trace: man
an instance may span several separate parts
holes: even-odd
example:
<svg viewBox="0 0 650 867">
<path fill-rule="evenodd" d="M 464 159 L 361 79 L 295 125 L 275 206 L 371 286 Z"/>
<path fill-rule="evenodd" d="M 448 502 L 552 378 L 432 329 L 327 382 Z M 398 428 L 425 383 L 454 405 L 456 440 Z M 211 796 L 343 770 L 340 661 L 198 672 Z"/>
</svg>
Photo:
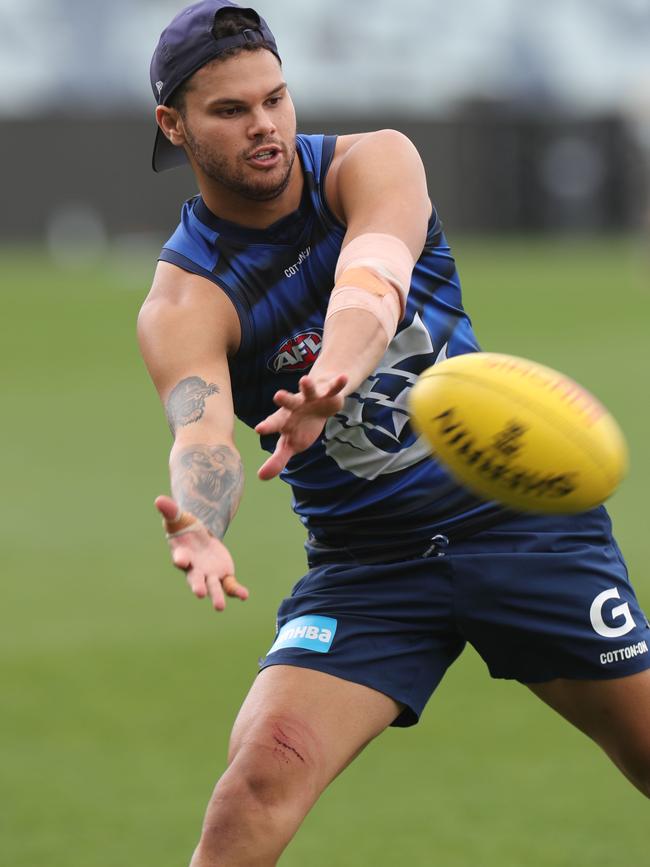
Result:
<svg viewBox="0 0 650 867">
<path fill-rule="evenodd" d="M 150 294 L 138 320 L 142 352 L 165 406 L 174 441 L 170 461 L 173 498 L 158 497 L 173 558 L 195 595 L 224 610 L 226 596 L 247 598 L 222 539 L 242 494 L 242 466 L 232 438 L 234 414 L 256 429 L 270 455 L 259 471 L 262 480 L 280 475 L 292 486 L 295 509 L 308 530 L 309 571 L 279 608 L 279 631 L 234 725 L 227 767 L 212 796 L 192 865 L 273 865 L 324 788 L 368 743 L 389 725 L 413 725 L 448 667 L 469 639 L 483 656 L 494 676 L 518 679 L 597 742 L 641 791 L 650 794 L 650 629 L 631 588 L 604 509 L 573 517 L 525 517 L 476 500 L 450 480 L 410 429 L 405 399 L 419 372 L 440 359 L 478 349 L 460 299 L 455 265 L 428 196 L 421 159 L 408 139 L 393 131 L 340 137 L 296 136 L 295 117 L 274 38 L 258 14 L 222 0 L 204 0 L 180 13 L 163 33 L 152 62 L 151 83 L 158 102 L 154 169 L 161 170 L 189 160 L 201 193 L 184 205 L 180 226 L 163 249 Z"/>
</svg>

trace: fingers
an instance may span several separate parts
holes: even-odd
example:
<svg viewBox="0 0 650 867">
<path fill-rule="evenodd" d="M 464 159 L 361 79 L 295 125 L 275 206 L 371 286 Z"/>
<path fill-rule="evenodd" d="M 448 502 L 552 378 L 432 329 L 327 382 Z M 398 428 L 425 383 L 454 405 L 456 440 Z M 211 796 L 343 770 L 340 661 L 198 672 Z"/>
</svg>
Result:
<svg viewBox="0 0 650 867">
<path fill-rule="evenodd" d="M 269 480 L 279 475 L 286 466 L 288 462 L 295 452 L 287 443 L 286 438 L 281 436 L 272 455 L 268 458 L 258 471 L 258 478 L 261 480 Z"/>
<path fill-rule="evenodd" d="M 345 374 L 341 374 L 334 377 L 328 382 L 320 385 L 320 390 L 315 384 L 310 376 L 303 376 L 299 382 L 300 391 L 306 400 L 315 400 L 332 397 L 339 393 L 347 384 L 348 378 Z"/>
<path fill-rule="evenodd" d="M 239 583 L 234 575 L 226 575 L 221 582 L 224 591 L 228 596 L 244 600 L 248 598 L 249 592 L 247 588 Z"/>
<path fill-rule="evenodd" d="M 312 402 L 335 396 L 344 388 L 348 381 L 347 375 L 341 374 L 324 383 L 316 384 L 312 378 L 308 376 L 302 377 L 299 382 L 299 390 L 297 394 L 282 390 L 277 391 L 273 399 L 277 406 L 293 411 L 303 406 L 307 402 Z"/>
<path fill-rule="evenodd" d="M 185 572 L 188 585 L 193 594 L 200 599 L 204 598 L 209 594 L 215 610 L 222 611 L 226 608 L 224 593 L 231 597 L 246 600 L 249 595 L 248 589 L 239 583 L 233 574 L 228 574 L 222 577 L 217 574 L 210 574 L 206 576 L 203 570 L 191 567 L 191 552 L 188 548 L 179 547 L 174 550 L 172 557 L 175 566 Z"/>
<path fill-rule="evenodd" d="M 216 575 L 211 575 L 207 576 L 206 581 L 207 586 L 214 609 L 218 611 L 223 611 L 226 606 L 225 595 L 243 600 L 247 599 L 249 594 L 247 588 L 239 584 L 234 575 L 230 574 L 221 578 Z"/>
<path fill-rule="evenodd" d="M 215 610 L 222 611 L 226 608 L 225 595 L 243 600 L 247 599 L 249 595 L 248 589 L 239 583 L 233 574 L 234 568 L 230 556 L 222 543 L 212 537 L 202 528 L 208 541 L 207 549 L 200 533 L 189 533 L 177 538 L 170 540 L 171 555 L 174 566 L 185 573 L 188 585 L 195 596 L 200 599 L 209 595 Z M 167 522 L 170 515 L 178 523 L 178 506 L 171 497 L 161 496 L 156 499 L 156 506 Z M 211 572 L 215 568 L 222 571 Z"/>
<path fill-rule="evenodd" d="M 170 497 L 162 494 L 161 496 L 157 497 L 154 504 L 165 520 L 172 521 L 178 516 L 180 509 L 177 503 Z"/>
<path fill-rule="evenodd" d="M 283 390 L 276 392 L 273 399 L 276 405 L 286 408 L 290 410 L 295 410 L 304 405 L 305 402 L 318 400 L 335 394 L 347 383 L 347 378 L 343 376 L 337 377 L 326 384 L 322 383 L 317 385 L 311 377 L 307 376 L 303 376 L 299 381 L 299 393 L 294 393 Z M 339 383 L 342 378 L 344 381 Z"/>
<path fill-rule="evenodd" d="M 206 586 L 206 580 L 202 572 L 196 569 L 189 569 L 186 573 L 187 582 L 192 592 L 197 598 L 201 599 L 205 598 L 208 592 L 208 586 Z"/>
<path fill-rule="evenodd" d="M 299 382 L 299 386 L 300 392 L 306 401 L 315 400 L 319 397 L 316 386 L 312 379 L 308 376 L 303 376 Z"/>
<path fill-rule="evenodd" d="M 170 497 L 161 494 L 155 501 L 156 507 L 163 517 L 163 528 L 168 537 L 180 535 L 184 530 L 198 530 L 201 526 L 200 522 L 191 512 L 185 511 Z"/>
<path fill-rule="evenodd" d="M 172 555 L 173 565 L 182 570 L 186 570 L 191 566 L 192 555 L 190 549 L 180 546 L 173 548 Z"/>
<path fill-rule="evenodd" d="M 299 382 L 299 392 L 295 394 L 284 390 L 277 391 L 273 397 L 274 403 L 281 408 L 271 414 L 256 425 L 254 430 L 261 435 L 266 435 L 281 432 L 290 415 L 303 407 L 308 403 L 331 398 L 340 393 L 348 383 L 348 378 L 344 373 L 331 379 L 320 392 L 319 388 L 309 376 L 303 376 Z"/>
<path fill-rule="evenodd" d="M 291 412 L 296 410 L 305 404 L 305 397 L 302 391 L 297 394 L 289 392 L 284 390 L 280 390 L 275 393 L 273 400 L 276 405 Z"/>
<path fill-rule="evenodd" d="M 223 611 L 226 606 L 224 594 L 222 588 L 221 580 L 218 575 L 208 575 L 206 579 L 207 588 L 212 602 L 213 608 L 218 611 Z"/>
<path fill-rule="evenodd" d="M 245 601 L 250 594 L 247 588 L 239 583 L 233 574 L 222 577 L 216 574 L 205 576 L 201 570 L 190 568 L 185 570 L 188 585 L 195 596 L 200 599 L 204 598 L 209 595 L 215 610 L 222 611 L 226 608 L 225 595 Z"/>
<path fill-rule="evenodd" d="M 330 383 L 324 397 L 330 397 L 334 396 L 342 391 L 348 383 L 348 377 L 344 373 L 333 378 Z"/>
<path fill-rule="evenodd" d="M 258 434 L 265 435 L 279 432 L 287 417 L 287 413 L 285 409 L 281 409 L 276 411 L 260 422 L 255 426 L 255 430 Z"/>
<path fill-rule="evenodd" d="M 259 479 L 263 481 L 271 480 L 279 475 L 286 465 L 287 461 L 279 460 L 275 453 L 271 457 L 267 459 L 263 465 L 259 469 L 257 474 Z"/>
<path fill-rule="evenodd" d="M 207 594 L 206 581 L 202 571 L 192 567 L 192 557 L 190 549 L 179 547 L 172 552 L 172 559 L 175 566 L 186 573 L 187 582 L 193 594 L 198 598 L 203 599 Z"/>
</svg>

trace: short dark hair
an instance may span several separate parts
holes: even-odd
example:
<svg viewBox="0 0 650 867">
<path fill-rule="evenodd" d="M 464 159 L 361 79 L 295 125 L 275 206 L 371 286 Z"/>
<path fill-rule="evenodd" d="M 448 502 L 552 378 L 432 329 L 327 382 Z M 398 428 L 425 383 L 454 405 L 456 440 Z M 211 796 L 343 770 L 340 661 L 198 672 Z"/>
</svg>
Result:
<svg viewBox="0 0 650 867">
<path fill-rule="evenodd" d="M 258 29 L 259 19 L 255 12 L 245 10 L 224 8 L 217 13 L 212 31 L 215 39 L 236 35 L 248 29 Z M 167 105 L 175 109 L 182 115 L 184 114 L 186 93 L 191 89 L 192 75 L 177 87 L 166 101 Z M 266 48 L 275 54 L 275 48 L 263 42 L 253 43 L 246 42 L 244 45 L 226 49 L 209 63 L 215 63 L 229 58 L 238 54 L 243 51 L 255 51 Z"/>
</svg>

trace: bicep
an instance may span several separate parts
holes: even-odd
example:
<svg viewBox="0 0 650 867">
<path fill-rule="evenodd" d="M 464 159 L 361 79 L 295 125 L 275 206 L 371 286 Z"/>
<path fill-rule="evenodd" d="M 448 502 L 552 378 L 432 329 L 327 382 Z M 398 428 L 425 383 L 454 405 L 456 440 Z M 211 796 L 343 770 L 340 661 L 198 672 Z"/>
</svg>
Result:
<svg viewBox="0 0 650 867">
<path fill-rule="evenodd" d="M 419 258 L 425 242 L 431 209 L 423 163 L 414 145 L 401 133 L 391 130 L 383 130 L 364 137 L 353 145 L 341 161 L 336 181 L 337 191 L 347 227 L 346 240 L 371 232 L 395 235 L 409 247 L 415 261 Z"/>
</svg>

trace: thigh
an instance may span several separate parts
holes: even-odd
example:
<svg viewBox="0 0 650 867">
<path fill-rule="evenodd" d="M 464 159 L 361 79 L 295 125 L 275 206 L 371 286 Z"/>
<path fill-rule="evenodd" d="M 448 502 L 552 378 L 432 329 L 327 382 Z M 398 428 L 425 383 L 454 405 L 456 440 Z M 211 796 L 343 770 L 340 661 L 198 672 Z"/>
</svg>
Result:
<svg viewBox="0 0 650 867">
<path fill-rule="evenodd" d="M 273 665 L 260 672 L 243 704 L 235 722 L 231 738 L 229 763 L 249 753 L 255 763 L 266 757 L 279 766 L 299 768 L 301 777 L 308 777 L 314 798 L 375 737 L 391 724 L 401 711 L 401 705 L 386 695 L 373 689 L 315 670 L 284 665 Z"/>
<path fill-rule="evenodd" d="M 260 664 L 263 670 L 278 665 L 293 666 L 325 673 L 387 695 L 404 708 L 393 724 L 400 727 L 415 724 L 428 700 L 449 666 L 462 650 L 464 643 L 453 622 L 452 604 L 454 589 L 451 572 L 443 558 L 421 559 L 373 565 L 335 562 L 312 568 L 279 607 L 275 640 Z"/>
<path fill-rule="evenodd" d="M 650 777 L 650 669 L 642 672 L 625 677 L 602 681 L 585 681 L 558 679 L 545 683 L 526 685 L 542 700 L 600 745 L 620 769 L 640 788 L 645 791 Z"/>
</svg>

